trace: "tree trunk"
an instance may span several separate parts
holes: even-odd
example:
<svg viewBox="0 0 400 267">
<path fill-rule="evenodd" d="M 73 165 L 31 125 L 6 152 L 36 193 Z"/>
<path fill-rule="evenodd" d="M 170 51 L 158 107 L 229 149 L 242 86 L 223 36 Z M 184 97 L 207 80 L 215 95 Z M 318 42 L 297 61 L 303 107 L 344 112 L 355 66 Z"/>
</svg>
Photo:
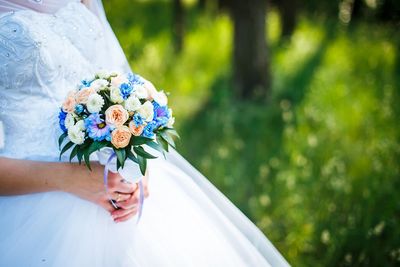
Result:
<svg viewBox="0 0 400 267">
<path fill-rule="evenodd" d="M 299 0 L 279 0 L 275 1 L 277 7 L 278 7 L 282 22 L 282 32 L 281 37 L 286 38 L 290 37 L 294 30 L 296 25 L 297 15 L 298 4 L 297 1 Z"/>
<path fill-rule="evenodd" d="M 266 101 L 270 80 L 266 36 L 266 0 L 254 0 L 250 1 L 232 0 L 229 5 L 231 11 L 234 24 L 234 50 L 233 52 L 234 84 L 237 96 L 243 99 L 250 99 L 260 101 Z"/>
<path fill-rule="evenodd" d="M 182 49 L 183 48 L 184 32 L 184 9 L 181 0 L 173 0 L 173 36 L 174 46 L 175 52 L 179 53 Z"/>
</svg>

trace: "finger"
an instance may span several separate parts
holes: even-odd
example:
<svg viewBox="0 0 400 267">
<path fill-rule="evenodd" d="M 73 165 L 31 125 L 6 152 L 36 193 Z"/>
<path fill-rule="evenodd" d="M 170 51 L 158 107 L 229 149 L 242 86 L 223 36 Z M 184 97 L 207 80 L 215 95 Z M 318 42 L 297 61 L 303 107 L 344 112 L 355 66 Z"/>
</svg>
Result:
<svg viewBox="0 0 400 267">
<path fill-rule="evenodd" d="M 132 211 L 132 212 L 118 218 L 114 220 L 117 223 L 129 220 L 130 219 L 134 216 L 136 215 L 137 211 Z"/>
<path fill-rule="evenodd" d="M 110 198 L 116 201 L 117 202 L 121 202 L 127 200 L 131 197 L 131 194 L 127 194 L 118 192 L 113 192 L 109 193 L 109 198 Z"/>
<path fill-rule="evenodd" d="M 137 185 L 132 183 L 126 183 L 123 178 L 122 176 L 117 173 L 110 173 L 110 175 L 108 181 L 108 185 L 110 189 L 113 189 L 110 191 L 117 191 L 123 193 L 127 193 L 129 194 L 134 192 L 134 191 L 137 187 Z"/>
<path fill-rule="evenodd" d="M 138 210 L 135 206 L 135 208 L 125 210 L 123 209 L 116 210 L 111 213 L 112 217 L 113 217 L 114 221 L 117 220 L 122 217 L 126 216 L 126 215 L 134 213 L 135 214 L 136 214 Z"/>
<path fill-rule="evenodd" d="M 136 190 L 138 186 L 136 184 L 130 183 L 122 182 L 123 179 L 119 179 L 119 180 L 115 185 L 115 191 L 117 191 L 123 193 L 131 194 Z"/>
<path fill-rule="evenodd" d="M 139 201 L 139 197 L 137 195 L 133 194 L 132 194 L 129 199 L 125 200 L 127 201 L 122 201 L 118 203 L 118 206 L 122 209 L 131 209 L 137 206 Z M 140 190 L 137 190 L 134 192 L 138 191 Z"/>
</svg>

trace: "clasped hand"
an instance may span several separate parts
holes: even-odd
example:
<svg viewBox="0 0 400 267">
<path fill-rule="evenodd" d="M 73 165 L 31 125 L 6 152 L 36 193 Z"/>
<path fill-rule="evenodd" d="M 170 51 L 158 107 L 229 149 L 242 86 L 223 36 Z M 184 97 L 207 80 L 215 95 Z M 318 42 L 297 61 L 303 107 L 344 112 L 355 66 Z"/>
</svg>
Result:
<svg viewBox="0 0 400 267">
<path fill-rule="evenodd" d="M 140 190 L 138 184 L 134 184 L 126 181 L 120 174 L 109 172 L 108 179 L 108 193 L 106 193 L 102 179 L 104 166 L 96 162 L 92 162 L 92 171 L 86 170 L 86 179 L 79 179 L 78 181 L 79 185 L 74 185 L 70 192 L 80 197 L 90 201 L 100 206 L 109 212 L 115 222 L 120 222 L 128 220 L 137 214 L 140 194 Z M 144 196 L 148 198 L 148 173 L 142 178 L 144 192 Z M 109 199 L 113 199 L 118 208 L 117 210 L 111 203 Z"/>
</svg>

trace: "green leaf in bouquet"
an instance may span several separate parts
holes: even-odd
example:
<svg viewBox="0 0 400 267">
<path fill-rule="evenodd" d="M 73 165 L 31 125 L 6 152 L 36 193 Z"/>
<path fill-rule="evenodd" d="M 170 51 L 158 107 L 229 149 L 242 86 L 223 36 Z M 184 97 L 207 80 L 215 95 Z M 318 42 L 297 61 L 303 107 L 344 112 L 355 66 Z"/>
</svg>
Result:
<svg viewBox="0 0 400 267">
<path fill-rule="evenodd" d="M 108 145 L 108 143 L 106 142 L 102 142 L 94 141 L 94 142 L 90 144 L 89 149 L 89 155 L 96 151 L 97 151 L 104 147 Z"/>
<path fill-rule="evenodd" d="M 167 151 L 168 153 L 168 144 L 158 133 L 156 136 L 157 143 L 161 145 L 163 147 L 164 151 Z"/>
<path fill-rule="evenodd" d="M 83 149 L 80 147 L 79 147 L 77 152 L 77 156 L 79 164 L 81 164 L 83 155 Z"/>
<path fill-rule="evenodd" d="M 62 148 L 62 149 L 59 156 L 59 160 L 61 160 L 61 156 L 70 148 L 74 145 L 74 143 L 70 141 Z"/>
<path fill-rule="evenodd" d="M 127 157 L 128 158 L 136 163 L 138 163 L 138 159 L 137 158 L 131 150 L 131 147 L 130 147 L 126 149 L 126 153 Z"/>
<path fill-rule="evenodd" d="M 159 144 L 153 141 L 150 142 L 145 144 L 148 146 L 160 152 L 164 152 L 164 150 L 161 144 Z"/>
<path fill-rule="evenodd" d="M 126 153 L 125 149 L 114 149 L 115 152 L 117 157 L 117 164 L 119 161 L 119 167 L 120 165 L 123 169 L 126 157 Z M 118 168 L 118 163 L 117 165 L 117 170 Z"/>
<path fill-rule="evenodd" d="M 143 147 L 139 146 L 137 146 L 133 148 L 136 153 L 137 153 L 138 157 L 140 156 L 148 159 L 153 159 L 158 158 L 154 156 L 144 150 Z"/>
<path fill-rule="evenodd" d="M 84 151 L 83 155 L 84 161 L 86 165 L 90 171 L 92 170 L 90 166 L 90 160 L 89 147 L 86 147 L 84 150 Z"/>
<path fill-rule="evenodd" d="M 143 174 L 141 175 L 145 175 L 147 166 L 147 159 L 139 155 L 138 156 L 138 161 L 141 173 Z"/>
<path fill-rule="evenodd" d="M 76 156 L 79 150 L 79 145 L 78 145 L 74 146 L 74 147 L 71 152 L 69 160 L 71 162 L 74 157 Z"/>
<path fill-rule="evenodd" d="M 170 145 L 174 148 L 175 148 L 175 143 L 173 139 L 166 131 L 161 131 L 163 132 L 160 132 L 161 137 Z"/>
<path fill-rule="evenodd" d="M 153 141 L 152 140 L 151 138 L 147 138 L 142 136 L 133 136 L 131 139 L 130 144 L 136 146 L 146 144 Z"/>
<path fill-rule="evenodd" d="M 59 147 L 61 150 L 61 146 L 64 140 L 68 135 L 66 131 L 64 134 L 63 132 L 62 136 L 61 134 L 58 140 Z"/>
<path fill-rule="evenodd" d="M 165 128 L 165 131 L 169 134 L 176 137 L 176 138 L 180 138 L 180 137 L 176 130 L 172 128 Z"/>
</svg>

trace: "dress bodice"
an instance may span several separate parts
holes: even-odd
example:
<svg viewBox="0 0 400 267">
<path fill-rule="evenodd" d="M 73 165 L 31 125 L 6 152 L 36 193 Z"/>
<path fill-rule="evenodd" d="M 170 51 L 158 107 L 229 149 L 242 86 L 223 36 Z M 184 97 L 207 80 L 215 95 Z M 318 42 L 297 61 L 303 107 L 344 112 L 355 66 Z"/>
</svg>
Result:
<svg viewBox="0 0 400 267">
<path fill-rule="evenodd" d="M 57 136 L 61 133 L 58 124 L 58 114 L 59 106 L 69 90 L 73 89 L 80 80 L 91 75 L 97 70 L 104 68 L 107 51 L 102 25 L 94 14 L 78 1 L 71 1 L 53 14 L 40 13 L 32 10 L 23 10 L 5 13 L 0 16 L 0 121 L 3 121 L 5 133 L 5 147 L 0 151 L 0 155 L 18 158 L 56 158 L 58 153 Z"/>
</svg>

